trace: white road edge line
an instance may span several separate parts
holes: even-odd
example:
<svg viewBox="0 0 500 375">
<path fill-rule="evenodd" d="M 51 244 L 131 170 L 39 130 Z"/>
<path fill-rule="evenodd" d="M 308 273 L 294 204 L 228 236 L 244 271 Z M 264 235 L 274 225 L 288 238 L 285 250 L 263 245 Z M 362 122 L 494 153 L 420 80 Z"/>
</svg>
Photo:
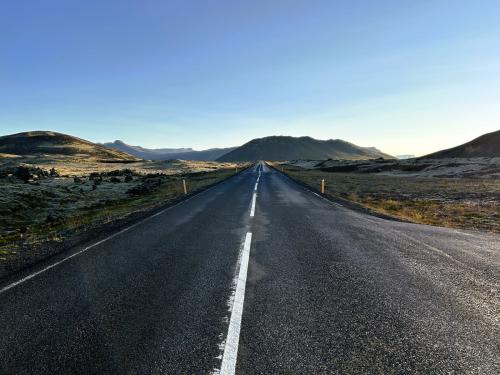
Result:
<svg viewBox="0 0 500 375">
<path fill-rule="evenodd" d="M 118 235 L 123 233 L 134 227 L 135 225 L 126 228 L 106 238 L 75 253 L 42 269 L 23 278 L 4 287 L 0 290 L 0 294 L 1 294 L 10 289 L 29 280 L 46 271 L 57 266 L 62 263 L 72 258 L 77 256 L 86 251 L 107 241 L 108 240 L 113 238 Z"/>
<path fill-rule="evenodd" d="M 256 200 L 256 196 L 257 196 L 255 192 L 253 195 L 252 202 L 252 204 L 250 213 L 250 217 L 254 217 L 255 211 Z"/>
<path fill-rule="evenodd" d="M 247 275 L 251 243 L 252 233 L 248 232 L 246 235 L 242 253 L 237 285 L 236 288 L 228 331 L 223 354 L 221 368 L 219 374 L 222 375 L 235 375 L 237 357 L 240 333 L 245 293 Z"/>
<path fill-rule="evenodd" d="M 303 190 L 316 196 L 320 198 L 331 205 L 340 208 L 346 209 L 347 208 L 338 203 L 334 202 L 319 194 L 310 189 L 307 188 L 299 184 L 290 177 L 284 173 L 278 171 L 278 173 L 282 173 L 280 174 L 286 178 L 287 178 L 295 184 L 302 188 Z"/>
<path fill-rule="evenodd" d="M 320 198 L 331 205 L 341 208 L 345 208 L 345 207 L 335 202 L 333 202 L 325 197 L 315 192 L 304 187 L 303 188 L 304 190 L 313 194 Z"/>
<path fill-rule="evenodd" d="M 91 245 L 90 245 L 79 251 L 70 255 L 67 257 L 48 266 L 6 286 L 0 289 L 0 294 L 1 294 L 43 273 L 85 252 L 127 231 L 147 221 L 164 213 L 201 195 L 206 192 L 215 188 L 228 181 L 229 180 L 224 180 L 219 183 L 173 205 L 145 218 L 140 221 L 113 234 Z"/>
</svg>

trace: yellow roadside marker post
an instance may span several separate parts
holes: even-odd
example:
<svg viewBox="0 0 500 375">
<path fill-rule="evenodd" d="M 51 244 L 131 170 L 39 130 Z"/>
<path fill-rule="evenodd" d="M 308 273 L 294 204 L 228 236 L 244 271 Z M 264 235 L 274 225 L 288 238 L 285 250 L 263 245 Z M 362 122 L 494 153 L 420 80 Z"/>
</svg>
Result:
<svg viewBox="0 0 500 375">
<path fill-rule="evenodd" d="M 325 181 L 324 177 L 321 181 L 321 193 L 324 194 L 325 190 Z"/>
<path fill-rule="evenodd" d="M 186 183 L 185 179 L 181 180 L 183 181 L 183 186 L 184 194 L 187 195 L 187 190 Z"/>
</svg>

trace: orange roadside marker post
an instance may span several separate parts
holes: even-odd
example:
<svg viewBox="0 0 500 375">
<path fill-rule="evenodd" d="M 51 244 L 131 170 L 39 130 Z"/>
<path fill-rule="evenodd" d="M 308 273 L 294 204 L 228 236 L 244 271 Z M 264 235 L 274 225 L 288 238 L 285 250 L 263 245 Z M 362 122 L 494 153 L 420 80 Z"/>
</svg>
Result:
<svg viewBox="0 0 500 375">
<path fill-rule="evenodd" d="M 325 192 L 325 181 L 324 177 L 321 181 L 321 193 L 324 194 Z"/>
</svg>

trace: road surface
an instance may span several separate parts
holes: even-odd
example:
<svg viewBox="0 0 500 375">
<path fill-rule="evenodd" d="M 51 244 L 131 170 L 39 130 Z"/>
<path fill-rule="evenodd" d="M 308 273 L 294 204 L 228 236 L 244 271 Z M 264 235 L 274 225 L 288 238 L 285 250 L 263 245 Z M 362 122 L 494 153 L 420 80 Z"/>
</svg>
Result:
<svg viewBox="0 0 500 375">
<path fill-rule="evenodd" d="M 310 374 L 443 373 L 495 374 L 500 371 L 499 287 L 500 236 L 389 221 L 362 214 L 329 202 L 298 185 L 280 173 L 260 163 L 253 168 L 90 247 L 79 248 L 27 270 L 0 284 L 0 374 L 211 374 Z"/>
</svg>

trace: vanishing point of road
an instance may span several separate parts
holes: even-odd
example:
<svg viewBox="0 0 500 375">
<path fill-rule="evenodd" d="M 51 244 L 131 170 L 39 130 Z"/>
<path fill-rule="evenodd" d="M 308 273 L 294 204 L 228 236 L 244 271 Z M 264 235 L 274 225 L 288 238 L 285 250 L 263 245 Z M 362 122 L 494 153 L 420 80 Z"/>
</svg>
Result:
<svg viewBox="0 0 500 375">
<path fill-rule="evenodd" d="M 263 163 L 257 165 L 207 190 L 96 243 L 60 255 L 20 273 L 0 285 L 0 374 L 381 374 L 500 374 L 500 239 L 498 235 L 441 228 L 390 221 L 356 212 L 319 197 Z"/>
</svg>

